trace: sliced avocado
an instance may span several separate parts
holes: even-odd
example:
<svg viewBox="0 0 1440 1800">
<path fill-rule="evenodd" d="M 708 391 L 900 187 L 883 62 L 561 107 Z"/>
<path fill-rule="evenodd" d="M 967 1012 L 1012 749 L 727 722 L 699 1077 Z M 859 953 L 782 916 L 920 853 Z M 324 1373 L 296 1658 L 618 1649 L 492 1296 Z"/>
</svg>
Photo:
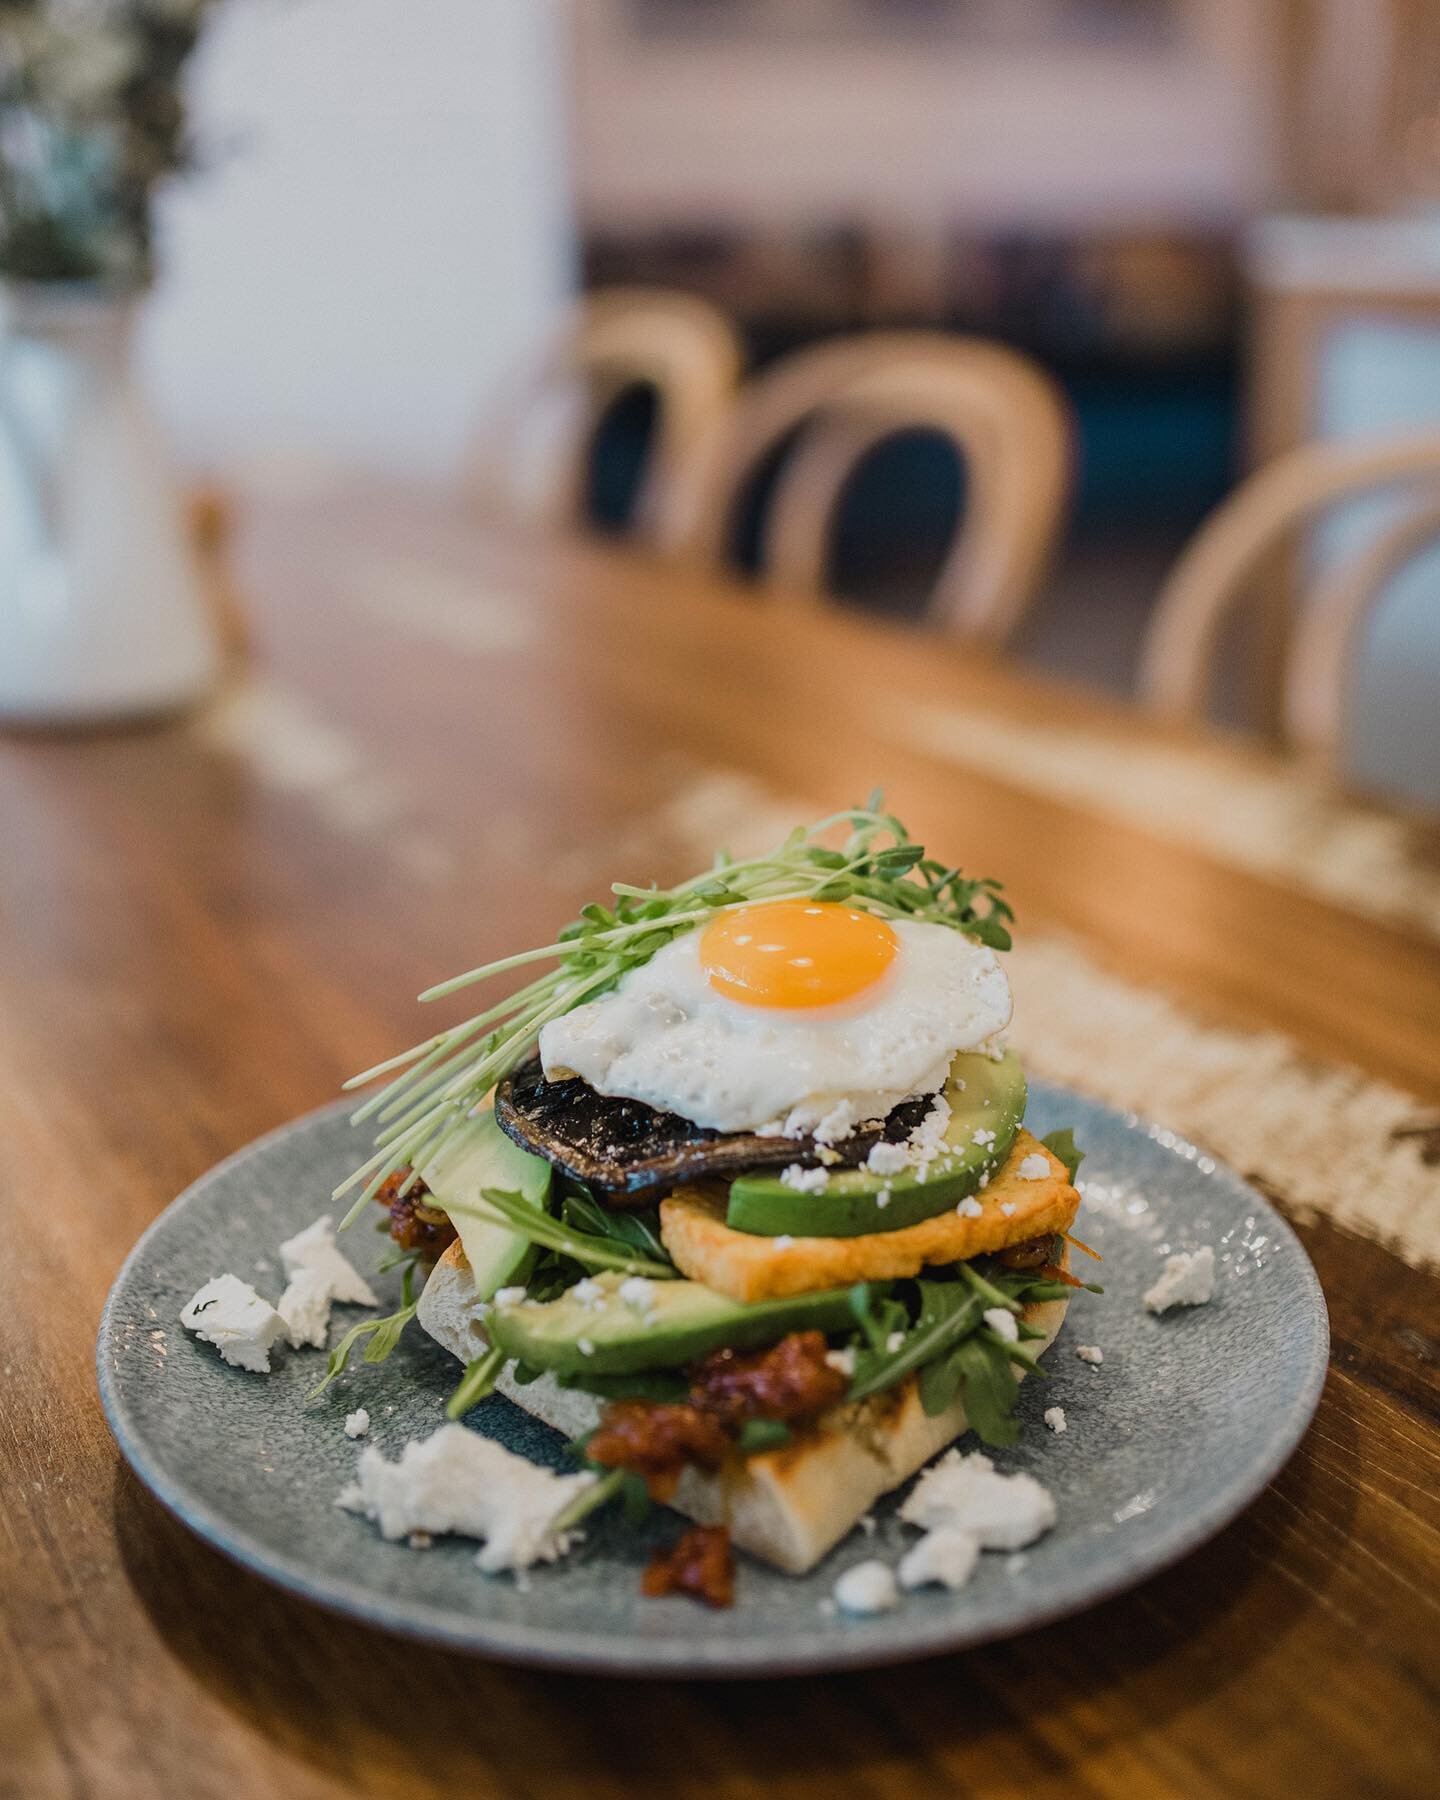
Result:
<svg viewBox="0 0 1440 1800">
<path fill-rule="evenodd" d="M 944 1091 L 951 1110 L 941 1150 L 924 1171 L 912 1167 L 887 1175 L 862 1168 L 835 1171 L 821 1191 L 807 1192 L 789 1186 L 777 1175 L 760 1173 L 735 1179 L 730 1188 L 726 1222 L 734 1229 L 762 1236 L 857 1236 L 902 1229 L 939 1214 L 969 1195 L 1007 1158 L 1026 1106 L 1026 1082 L 1018 1057 L 1009 1051 L 999 1060 L 972 1052 L 954 1057 Z M 975 1132 L 994 1133 L 993 1140 L 976 1141 Z"/>
<path fill-rule="evenodd" d="M 473 1274 L 478 1299 L 487 1300 L 502 1287 L 524 1281 L 536 1260 L 536 1246 L 510 1229 L 458 1208 L 477 1206 L 482 1188 L 518 1194 L 538 1211 L 547 1209 L 554 1172 L 547 1162 L 519 1148 L 498 1126 L 492 1112 L 475 1118 L 472 1130 L 421 1171 L 437 1205 L 451 1216 Z"/>
<path fill-rule="evenodd" d="M 697 1283 L 683 1280 L 657 1281 L 621 1297 L 627 1278 L 615 1271 L 592 1277 L 600 1295 L 588 1306 L 573 1288 L 550 1302 L 522 1302 L 493 1308 L 486 1321 L 490 1340 L 527 1365 L 566 1374 L 619 1375 L 650 1369 L 682 1366 L 720 1347 L 747 1348 L 771 1343 L 794 1330 L 849 1331 L 856 1325 L 847 1288 L 813 1292 L 746 1305 Z"/>
</svg>

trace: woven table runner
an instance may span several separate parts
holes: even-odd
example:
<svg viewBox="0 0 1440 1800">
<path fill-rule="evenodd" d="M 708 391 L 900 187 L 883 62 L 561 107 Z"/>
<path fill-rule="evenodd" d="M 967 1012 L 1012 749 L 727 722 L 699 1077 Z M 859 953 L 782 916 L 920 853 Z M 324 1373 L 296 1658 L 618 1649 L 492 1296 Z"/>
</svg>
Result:
<svg viewBox="0 0 1440 1800">
<path fill-rule="evenodd" d="M 1230 758 L 1171 743 L 1136 744 L 1095 731 L 1038 718 L 1024 722 L 968 704 L 963 711 L 914 701 L 874 705 L 869 722 L 876 731 L 936 756 L 1201 853 L 1358 913 L 1440 937 L 1440 866 L 1434 840 L 1401 817 L 1346 799 L 1318 773 L 1295 763 L 1240 767 Z"/>
<path fill-rule="evenodd" d="M 1162 1124 L 1234 1167 L 1301 1221 L 1321 1216 L 1386 1246 L 1416 1267 L 1440 1265 L 1440 1112 L 1389 1084 L 1340 1066 L 1319 1064 L 1279 1033 L 1240 1031 L 1204 1022 L 1164 995 L 1100 969 L 1076 944 L 1044 937 L 1022 939 L 1007 961 L 1016 1000 L 1011 1037 L 1029 1070 Z"/>
</svg>

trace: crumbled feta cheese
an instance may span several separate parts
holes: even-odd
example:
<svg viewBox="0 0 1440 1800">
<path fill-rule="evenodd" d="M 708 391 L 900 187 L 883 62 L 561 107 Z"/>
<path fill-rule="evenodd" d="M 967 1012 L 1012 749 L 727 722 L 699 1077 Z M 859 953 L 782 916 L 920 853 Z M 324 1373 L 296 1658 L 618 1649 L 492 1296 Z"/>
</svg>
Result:
<svg viewBox="0 0 1440 1800">
<path fill-rule="evenodd" d="M 493 1305 L 504 1307 L 518 1304 L 524 1301 L 526 1294 L 526 1288 L 522 1285 L 501 1287 L 493 1297 Z"/>
<path fill-rule="evenodd" d="M 290 1280 L 280 1298 L 277 1309 L 285 1323 L 289 1344 L 296 1348 L 304 1346 L 324 1348 L 327 1340 L 332 1297 L 328 1278 L 318 1270 L 302 1268 Z"/>
<path fill-rule="evenodd" d="M 1044 1423 L 1054 1434 L 1059 1435 L 1067 1430 L 1067 1422 L 1065 1413 L 1063 1408 L 1057 1405 L 1046 1409 L 1043 1415 Z"/>
<path fill-rule="evenodd" d="M 972 1135 L 972 1141 L 975 1145 L 983 1147 L 991 1145 L 997 1140 L 995 1131 L 977 1126 Z"/>
<path fill-rule="evenodd" d="M 524 1568 L 539 1560 L 555 1560 L 569 1545 L 551 1530 L 553 1519 L 596 1479 L 589 1471 L 561 1476 L 533 1464 L 461 1425 L 449 1423 L 424 1440 L 409 1440 L 396 1463 L 387 1462 L 378 1447 L 367 1446 L 358 1461 L 360 1510 L 377 1522 L 384 1538 L 398 1540 L 416 1533 L 451 1533 L 485 1540 L 476 1562 L 486 1572 Z"/>
<path fill-rule="evenodd" d="M 872 1615 L 893 1609 L 900 1601 L 894 1576 L 889 1568 L 876 1558 L 855 1565 L 843 1572 L 834 1584 L 832 1591 L 835 1601 L 846 1612 L 855 1615 Z"/>
<path fill-rule="evenodd" d="M 835 1103 L 813 1128 L 812 1135 L 817 1144 L 830 1145 L 853 1134 L 860 1120 L 857 1114 L 855 1103 L 848 1099 L 841 1099 Z"/>
<path fill-rule="evenodd" d="M 833 1166 L 843 1161 L 840 1153 L 826 1145 L 820 1145 L 816 1147 L 815 1154 L 820 1162 L 827 1167 Z"/>
<path fill-rule="evenodd" d="M 1053 1526 L 1056 1516 L 1055 1502 L 1049 1492 L 1034 1478 L 1022 1473 L 1008 1476 L 997 1473 L 990 1459 L 978 1452 L 963 1456 L 953 1449 L 921 1476 L 900 1509 L 901 1519 L 926 1529 L 952 1527 L 972 1533 L 986 1549 L 1014 1550 L 1028 1544 Z"/>
<path fill-rule="evenodd" d="M 958 1216 L 964 1218 L 977 1218 L 983 1216 L 983 1208 L 979 1201 L 973 1196 L 966 1196 L 957 1206 L 955 1210 Z"/>
<path fill-rule="evenodd" d="M 586 1337 L 580 1337 L 577 1341 L 577 1346 L 581 1354 L 586 1357 L 593 1356 L 595 1352 L 595 1347 L 592 1341 Z"/>
<path fill-rule="evenodd" d="M 347 1438 L 356 1439 L 363 1437 L 368 1431 L 370 1426 L 370 1416 L 366 1408 L 359 1408 L 348 1415 L 344 1422 L 344 1431 Z"/>
<path fill-rule="evenodd" d="M 951 1108 L 943 1091 L 934 1096 L 928 1112 L 908 1137 L 907 1144 L 911 1161 L 924 1165 L 933 1160 L 948 1147 L 946 1133 L 951 1117 Z"/>
<path fill-rule="evenodd" d="M 337 1248 L 330 1214 L 320 1216 L 311 1226 L 279 1246 L 284 1271 L 289 1279 L 304 1269 L 315 1271 L 327 1280 L 332 1301 L 373 1307 L 378 1305 L 377 1297 L 367 1282 Z"/>
<path fill-rule="evenodd" d="M 985 1324 L 999 1337 L 1009 1343 L 1017 1343 L 1019 1335 L 1016 1317 L 1011 1311 L 1002 1307 L 996 1307 L 985 1310 L 982 1316 Z"/>
<path fill-rule="evenodd" d="M 887 1335 L 885 1347 L 888 1354 L 896 1354 L 904 1344 L 906 1335 L 903 1330 L 896 1330 Z"/>
<path fill-rule="evenodd" d="M 1192 1306 L 1207 1303 L 1213 1295 L 1215 1266 L 1213 1249 L 1208 1245 L 1192 1253 L 1180 1252 L 1168 1257 L 1161 1275 L 1143 1297 L 1144 1305 L 1157 1314 L 1177 1305 Z"/>
<path fill-rule="evenodd" d="M 1016 1210 L 1014 1203 L 1008 1202 L 1002 1202 L 999 1209 L 1002 1214 L 1007 1217 L 1013 1216 Z"/>
<path fill-rule="evenodd" d="M 346 1485 L 336 1497 L 334 1504 L 339 1509 L 356 1513 L 365 1513 L 365 1500 L 363 1490 L 358 1482 L 353 1482 Z"/>
<path fill-rule="evenodd" d="M 892 1189 L 886 1185 L 878 1191 L 875 1202 L 877 1209 L 882 1210 L 888 1207 L 892 1198 Z"/>
<path fill-rule="evenodd" d="M 832 1349 L 827 1351 L 824 1359 L 828 1366 L 837 1370 L 848 1378 L 854 1375 L 856 1356 L 856 1352 L 853 1346 L 847 1346 L 841 1349 Z"/>
<path fill-rule="evenodd" d="M 881 1175 L 892 1175 L 904 1171 L 910 1160 L 910 1154 L 906 1145 L 882 1140 L 872 1147 L 867 1157 L 865 1166 L 870 1172 Z"/>
<path fill-rule="evenodd" d="M 934 1583 L 956 1592 L 964 1586 L 973 1572 L 980 1550 L 980 1543 L 971 1533 L 946 1526 L 928 1533 L 908 1551 L 901 1561 L 898 1570 L 900 1585 L 907 1590 Z"/>
<path fill-rule="evenodd" d="M 286 1329 L 284 1318 L 248 1284 L 228 1272 L 207 1282 L 198 1290 L 179 1315 L 181 1324 L 216 1347 L 226 1363 L 258 1373 L 270 1373 L 269 1352 Z"/>
<path fill-rule="evenodd" d="M 784 1169 L 780 1177 L 782 1184 L 798 1192 L 811 1193 L 822 1192 L 827 1188 L 830 1180 L 830 1173 L 825 1167 L 807 1168 L 799 1164 L 791 1164 Z"/>
<path fill-rule="evenodd" d="M 773 1246 L 778 1249 L 785 1249 L 793 1246 L 795 1240 L 793 1236 L 789 1234 L 781 1234 L 772 1239 Z"/>
<path fill-rule="evenodd" d="M 656 1290 L 654 1281 L 642 1276 L 633 1275 L 628 1277 L 620 1284 L 618 1291 L 621 1302 L 632 1309 L 643 1313 L 648 1311 L 653 1307 Z"/>
<path fill-rule="evenodd" d="M 592 1310 L 603 1306 L 605 1299 L 605 1291 L 593 1278 L 586 1276 L 576 1283 L 569 1291 L 571 1295 L 582 1307 Z"/>
<path fill-rule="evenodd" d="M 1077 1347 L 1076 1352 L 1077 1357 L 1088 1364 L 1097 1366 L 1103 1363 L 1103 1351 L 1099 1346 L 1091 1345 L 1082 1345 Z"/>
<path fill-rule="evenodd" d="M 1026 1155 L 1020 1162 L 1015 1172 L 1018 1178 L 1029 1181 L 1049 1178 L 1051 1171 L 1048 1159 L 1043 1153 L 1033 1152 Z"/>
</svg>

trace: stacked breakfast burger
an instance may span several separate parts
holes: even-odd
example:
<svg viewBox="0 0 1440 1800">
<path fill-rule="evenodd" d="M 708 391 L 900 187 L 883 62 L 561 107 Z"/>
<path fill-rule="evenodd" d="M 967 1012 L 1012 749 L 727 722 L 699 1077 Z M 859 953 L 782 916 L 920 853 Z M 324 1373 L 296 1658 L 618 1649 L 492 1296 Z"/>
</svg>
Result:
<svg viewBox="0 0 1440 1800">
<path fill-rule="evenodd" d="M 569 1436 L 591 1481 L 584 1506 L 642 1491 L 698 1522 L 646 1575 L 647 1589 L 728 1598 L 732 1543 L 790 1573 L 807 1570 L 889 1490 L 970 1427 L 989 1445 L 1014 1441 L 1017 1385 L 1053 1340 L 1078 1282 L 1068 1263 L 1078 1199 L 1068 1133 L 1042 1143 L 1025 1128 L 1025 1072 L 1005 1041 L 1012 999 L 1002 963 L 1009 913 L 997 887 L 932 860 L 876 802 L 798 831 L 771 855 L 716 866 L 668 891 L 617 886 L 613 905 L 591 907 L 553 944 L 444 984 L 437 996 L 536 961 L 555 965 L 526 987 L 389 1064 L 390 1083 L 361 1109 L 380 1124 L 376 1153 L 355 1182 L 388 1208 L 393 1235 L 428 1276 L 415 1306 L 421 1326 L 467 1366 L 450 1410 L 458 1418 L 494 1388 Z"/>
</svg>

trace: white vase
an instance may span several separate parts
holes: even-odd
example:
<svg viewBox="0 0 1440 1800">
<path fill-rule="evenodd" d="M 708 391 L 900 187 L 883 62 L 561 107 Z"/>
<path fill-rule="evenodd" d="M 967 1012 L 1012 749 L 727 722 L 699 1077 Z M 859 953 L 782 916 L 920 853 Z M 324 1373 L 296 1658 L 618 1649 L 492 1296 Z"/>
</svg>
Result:
<svg viewBox="0 0 1440 1800">
<path fill-rule="evenodd" d="M 177 709 L 204 695 L 220 673 L 220 645 L 155 426 L 131 374 L 134 299 L 78 285 L 16 284 L 6 289 L 0 353 L 0 723 L 67 725 L 97 723 Z"/>
</svg>

